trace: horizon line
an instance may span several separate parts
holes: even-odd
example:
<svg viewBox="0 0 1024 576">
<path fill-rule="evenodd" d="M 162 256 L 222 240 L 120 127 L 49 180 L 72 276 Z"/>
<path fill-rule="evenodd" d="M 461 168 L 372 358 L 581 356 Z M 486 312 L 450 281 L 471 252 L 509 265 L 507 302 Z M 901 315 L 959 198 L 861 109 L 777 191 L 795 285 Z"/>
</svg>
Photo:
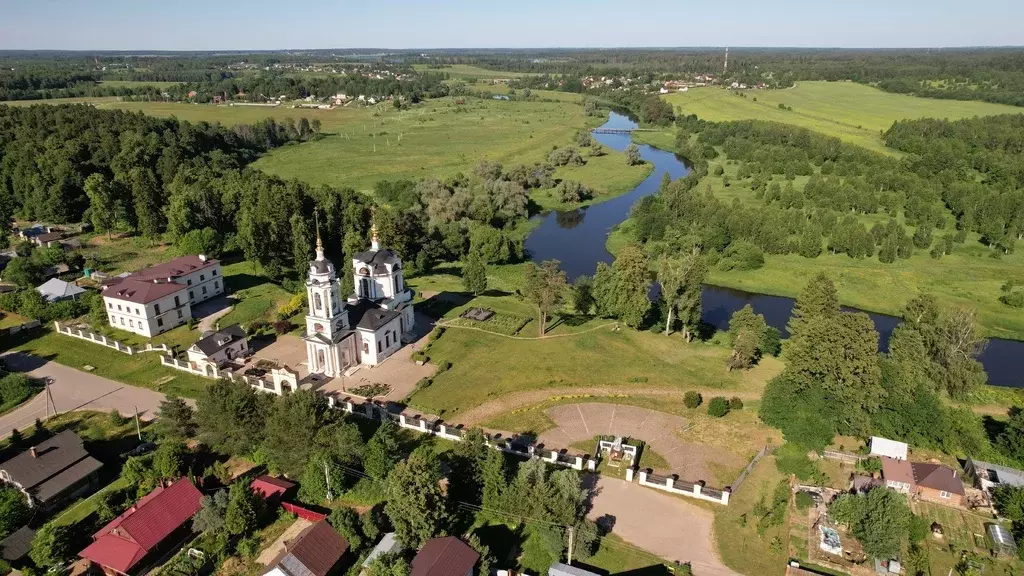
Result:
<svg viewBox="0 0 1024 576">
<path fill-rule="evenodd" d="M 256 53 L 350 51 L 408 52 L 483 51 L 536 51 L 557 50 L 572 51 L 595 50 L 719 50 L 727 48 L 737 50 L 849 50 L 860 51 L 883 50 L 908 51 L 933 50 L 969 50 L 974 49 L 989 50 L 1024 49 L 1024 45 L 964 45 L 899 47 L 894 46 L 746 46 L 722 45 L 718 46 L 706 45 L 682 46 L 555 46 L 509 47 L 498 46 L 488 47 L 451 47 L 429 48 L 418 47 L 402 48 L 376 47 L 341 47 L 319 48 L 308 47 L 235 49 L 230 48 L 160 49 L 133 48 L 0 48 L 0 53 L 16 53 L 20 52 L 35 53 L 112 53 L 131 54 L 154 53 L 220 53 L 249 54 Z"/>
</svg>

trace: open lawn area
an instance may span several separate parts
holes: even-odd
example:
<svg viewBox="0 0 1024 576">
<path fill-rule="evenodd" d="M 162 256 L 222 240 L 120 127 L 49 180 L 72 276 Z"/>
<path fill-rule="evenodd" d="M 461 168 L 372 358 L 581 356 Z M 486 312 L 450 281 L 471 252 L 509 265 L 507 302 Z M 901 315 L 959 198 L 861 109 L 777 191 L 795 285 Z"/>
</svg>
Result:
<svg viewBox="0 0 1024 576">
<path fill-rule="evenodd" d="M 885 147 L 880 132 L 888 129 L 894 121 L 906 119 L 935 118 L 956 119 L 999 114 L 1021 114 L 1022 108 L 985 102 L 930 99 L 884 92 L 875 88 L 851 82 L 800 82 L 793 88 L 781 90 L 744 91 L 745 97 L 735 92 L 716 87 L 692 88 L 684 93 L 673 93 L 662 97 L 684 114 L 695 114 L 702 119 L 712 121 L 726 121 L 750 119 L 768 120 L 798 125 L 880 152 L 893 154 L 897 153 Z M 793 110 L 779 109 L 780 103 Z"/>
<path fill-rule="evenodd" d="M 789 535 L 786 524 L 788 519 L 788 500 L 784 503 L 776 522 L 767 522 L 762 530 L 758 530 L 762 516 L 754 512 L 759 503 L 771 510 L 773 494 L 780 483 L 785 481 L 785 476 L 777 470 L 774 456 L 767 456 L 760 461 L 743 483 L 732 495 L 728 506 L 715 508 L 714 534 L 722 561 L 730 568 L 743 574 L 763 576 L 777 576 L 785 573 L 788 558 L 787 551 Z"/>
<path fill-rule="evenodd" d="M 26 333 L 5 337 L 0 342 L 0 348 L 25 352 L 80 370 L 87 366 L 94 366 L 94 374 L 132 385 L 151 389 L 167 394 L 175 394 L 183 397 L 196 398 L 201 390 L 207 386 L 210 381 L 188 373 L 161 366 L 157 352 L 152 352 L 128 355 L 100 345 L 76 338 L 58 334 L 48 327 L 39 331 L 33 331 L 31 335 Z"/>
<path fill-rule="evenodd" d="M 0 330 L 22 325 L 23 324 L 30 321 L 30 319 L 17 313 L 0 310 Z"/>
</svg>

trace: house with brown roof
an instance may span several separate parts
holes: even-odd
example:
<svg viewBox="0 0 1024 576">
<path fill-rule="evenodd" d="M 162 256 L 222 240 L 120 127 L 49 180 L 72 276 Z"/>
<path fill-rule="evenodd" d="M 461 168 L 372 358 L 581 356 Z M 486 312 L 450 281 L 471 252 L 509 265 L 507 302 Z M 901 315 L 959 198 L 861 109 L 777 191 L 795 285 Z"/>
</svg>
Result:
<svg viewBox="0 0 1024 576">
<path fill-rule="evenodd" d="M 916 495 L 922 499 L 942 504 L 963 506 L 965 498 L 965 492 L 962 481 L 954 469 L 939 463 L 913 463 L 912 467 L 916 488 Z"/>
<path fill-rule="evenodd" d="M 411 564 L 410 576 L 473 576 L 476 563 L 480 559 L 480 555 L 467 544 L 456 537 L 433 538 L 426 542 L 414 558 Z"/>
<path fill-rule="evenodd" d="M 79 553 L 80 557 L 85 558 L 101 568 L 104 573 L 110 576 L 134 574 L 144 571 L 160 553 L 179 543 L 190 534 L 190 519 L 200 508 L 201 493 L 190 481 L 183 479 L 166 486 L 158 487 L 93 535 L 93 542 Z"/>
<path fill-rule="evenodd" d="M 0 482 L 14 487 L 24 493 L 30 506 L 38 506 L 44 510 L 51 510 L 59 504 L 93 489 L 98 483 L 98 473 L 103 465 L 86 451 L 81 440 L 74 432 L 67 430 L 52 437 L 0 464 Z"/>
<path fill-rule="evenodd" d="M 886 486 L 898 492 L 941 504 L 960 506 L 964 503 L 965 492 L 963 484 L 956 471 L 949 467 L 939 463 L 915 463 L 888 457 L 882 457 L 882 476 Z"/>
<path fill-rule="evenodd" d="M 285 544 L 285 549 L 269 563 L 267 570 L 263 572 L 264 576 L 328 576 L 350 546 L 345 538 L 336 532 L 324 519 L 306 528 L 293 539 Z"/>
<path fill-rule="evenodd" d="M 102 294 L 111 326 L 149 337 L 156 335 L 188 322 L 192 317 L 192 306 L 223 293 L 224 287 L 220 263 L 203 255 L 191 255 L 182 257 L 126 275 L 111 278 L 104 282 Z"/>
</svg>

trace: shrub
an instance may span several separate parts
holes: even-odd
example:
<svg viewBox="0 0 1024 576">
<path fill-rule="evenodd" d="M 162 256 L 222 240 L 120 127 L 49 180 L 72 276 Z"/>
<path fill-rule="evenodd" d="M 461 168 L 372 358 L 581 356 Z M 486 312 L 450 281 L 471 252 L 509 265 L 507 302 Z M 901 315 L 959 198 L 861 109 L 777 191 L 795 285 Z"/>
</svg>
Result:
<svg viewBox="0 0 1024 576">
<path fill-rule="evenodd" d="M 553 150 L 548 157 L 549 162 L 557 166 L 583 166 L 585 162 L 579 152 L 575 147 L 566 147 Z"/>
<path fill-rule="evenodd" d="M 118 427 L 123 425 L 129 420 L 121 414 L 117 408 L 113 408 L 109 413 L 108 419 L 111 426 Z"/>
<path fill-rule="evenodd" d="M 292 328 L 292 324 L 286 319 L 275 321 L 274 325 L 274 330 L 277 335 L 282 335 L 288 333 Z"/>
<path fill-rule="evenodd" d="M 261 542 L 258 536 L 254 535 L 242 539 L 238 542 L 237 549 L 239 554 L 246 558 L 254 558 L 259 554 L 261 547 Z"/>
<path fill-rule="evenodd" d="M 1014 291 L 1004 295 L 999 298 L 1002 303 L 1015 308 L 1024 308 L 1024 291 Z"/>
<path fill-rule="evenodd" d="M 590 190 L 580 182 L 571 180 L 563 180 L 559 185 L 557 189 L 559 199 L 563 202 L 570 203 L 574 203 L 589 199 L 592 195 Z"/>
<path fill-rule="evenodd" d="M 763 267 L 764 263 L 764 258 L 763 251 L 757 246 L 745 241 L 739 241 L 733 243 L 728 246 L 723 254 L 723 258 L 719 261 L 718 266 L 722 271 L 739 270 L 754 270 Z"/>
<path fill-rule="evenodd" d="M 438 374 L 445 372 L 451 368 L 452 367 L 452 363 L 451 362 L 446 360 L 441 363 L 438 368 L 437 373 Z"/>
<path fill-rule="evenodd" d="M 713 417 L 724 417 L 729 411 L 729 405 L 727 401 L 724 397 L 714 397 L 709 401 L 707 413 Z"/>
<path fill-rule="evenodd" d="M 728 400 L 728 409 L 731 411 L 736 410 L 740 410 L 743 408 L 743 404 L 742 400 L 738 397 L 734 396 Z"/>
<path fill-rule="evenodd" d="M 429 387 L 432 383 L 432 378 L 422 378 L 415 385 L 416 389 L 419 389 Z"/>
<path fill-rule="evenodd" d="M 428 343 L 432 343 L 442 336 L 445 332 L 445 328 L 438 326 L 431 331 L 428 336 Z"/>
<path fill-rule="evenodd" d="M 687 391 L 684 396 L 684 404 L 686 407 L 691 409 L 696 408 L 702 403 L 702 398 L 701 394 L 695 391 Z"/>
<path fill-rule="evenodd" d="M 795 499 L 795 503 L 798 510 L 804 511 L 814 505 L 814 500 L 808 493 L 800 491 L 802 492 L 797 492 Z"/>
</svg>

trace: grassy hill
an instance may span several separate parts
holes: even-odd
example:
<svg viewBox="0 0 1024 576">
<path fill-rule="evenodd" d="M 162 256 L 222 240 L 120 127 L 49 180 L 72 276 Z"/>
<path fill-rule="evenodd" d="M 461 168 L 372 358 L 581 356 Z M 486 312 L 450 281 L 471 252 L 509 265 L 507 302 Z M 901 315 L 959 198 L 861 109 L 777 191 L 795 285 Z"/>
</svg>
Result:
<svg viewBox="0 0 1024 576">
<path fill-rule="evenodd" d="M 715 87 L 696 88 L 662 97 L 684 114 L 695 114 L 702 119 L 712 121 L 728 121 L 750 119 L 770 120 L 802 126 L 880 152 L 891 154 L 898 153 L 885 147 L 881 135 L 895 121 L 905 119 L 934 118 L 957 119 L 976 116 L 1024 113 L 1024 108 L 974 101 L 938 100 L 889 93 L 867 86 L 850 82 L 800 82 L 793 88 L 782 90 L 748 91 L 741 96 L 736 92 Z M 781 104 L 793 110 L 780 109 Z"/>
</svg>

